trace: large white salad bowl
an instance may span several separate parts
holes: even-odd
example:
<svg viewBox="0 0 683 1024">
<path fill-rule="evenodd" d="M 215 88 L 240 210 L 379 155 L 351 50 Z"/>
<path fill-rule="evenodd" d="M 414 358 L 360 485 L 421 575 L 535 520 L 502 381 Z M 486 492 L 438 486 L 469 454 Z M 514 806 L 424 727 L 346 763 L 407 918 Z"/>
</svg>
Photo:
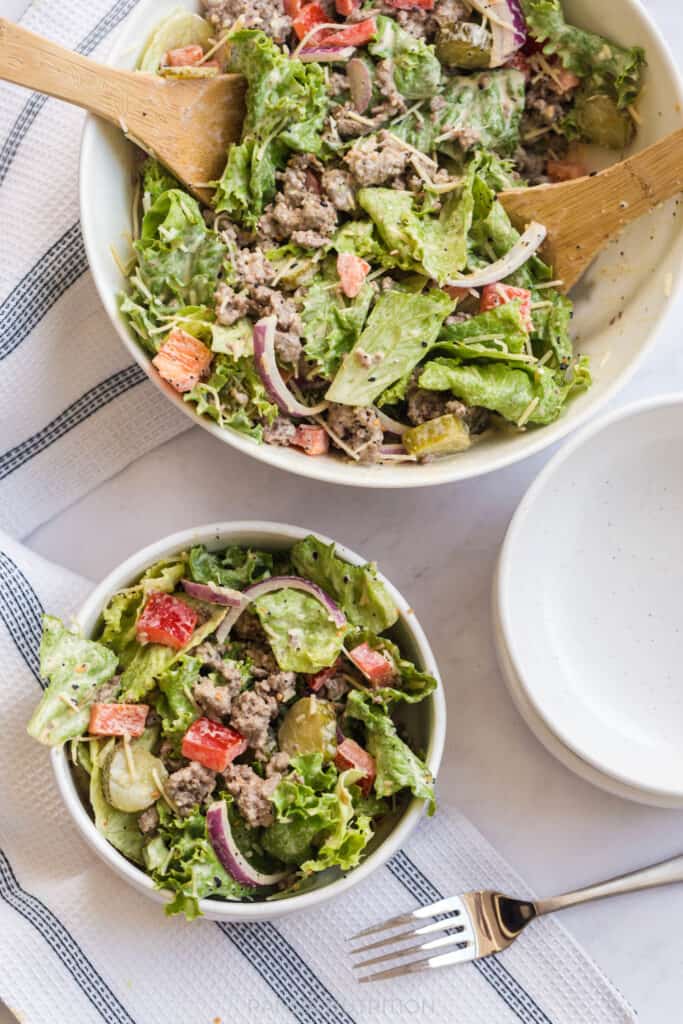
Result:
<svg viewBox="0 0 683 1024">
<path fill-rule="evenodd" d="M 223 522 L 181 531 L 142 549 L 111 572 L 92 592 L 76 615 L 76 620 L 86 636 L 90 636 L 97 625 L 101 612 L 113 593 L 135 581 L 150 564 L 197 544 L 205 544 L 211 551 L 235 544 L 274 550 L 287 548 L 312 532 L 294 526 L 265 522 Z M 399 817 L 380 825 L 366 857 L 357 868 L 344 875 L 320 877 L 318 886 L 300 894 L 272 902 L 232 903 L 204 899 L 198 902 L 206 918 L 222 921 L 262 921 L 310 908 L 346 892 L 380 867 L 401 848 L 424 814 L 424 802 L 413 797 Z M 446 703 L 434 656 L 422 628 L 409 604 L 385 577 L 381 576 L 399 610 L 399 620 L 394 629 L 402 649 L 421 669 L 434 675 L 439 682 L 437 689 L 421 703 L 410 706 L 400 721 L 418 749 L 422 750 L 431 773 L 436 777 L 443 752 L 446 728 Z M 151 879 L 113 847 L 98 831 L 76 786 L 67 749 L 54 748 L 51 756 L 58 786 L 66 807 L 82 837 L 101 859 L 121 877 L 144 895 L 163 903 L 170 897 L 155 888 Z M 351 564 L 363 564 L 368 560 L 338 544 L 336 553 Z"/>
<path fill-rule="evenodd" d="M 117 298 L 125 286 L 125 279 L 110 253 L 132 229 L 135 151 L 118 130 L 92 117 L 87 120 L 82 141 L 80 172 L 80 204 L 84 241 L 93 277 L 106 310 L 131 356 L 178 407 L 202 427 L 236 449 L 282 469 L 319 480 L 354 486 L 395 488 L 433 485 L 474 477 L 506 466 L 542 450 L 582 423 L 625 383 L 653 342 L 669 300 L 679 287 L 683 262 L 683 218 L 672 218 L 672 201 L 633 225 L 599 257 L 576 291 L 576 312 L 573 329 L 577 350 L 591 357 L 595 385 L 571 402 L 557 423 L 521 433 L 493 433 L 464 453 L 422 465 L 409 464 L 362 466 L 332 455 L 311 458 L 294 449 L 262 445 L 237 432 L 222 430 L 214 422 L 198 416 L 179 394 L 162 381 L 120 317 Z M 649 64 L 639 109 L 642 123 L 633 149 L 643 148 L 681 125 L 683 84 L 665 43 L 639 0 L 611 0 L 600 4 L 587 0 L 562 0 L 568 18 L 583 27 L 598 31 L 626 45 L 641 44 L 646 50 Z M 191 10 L 200 10 L 198 0 L 141 0 L 120 31 L 109 63 L 131 69 L 152 27 L 180 3 Z"/>
</svg>

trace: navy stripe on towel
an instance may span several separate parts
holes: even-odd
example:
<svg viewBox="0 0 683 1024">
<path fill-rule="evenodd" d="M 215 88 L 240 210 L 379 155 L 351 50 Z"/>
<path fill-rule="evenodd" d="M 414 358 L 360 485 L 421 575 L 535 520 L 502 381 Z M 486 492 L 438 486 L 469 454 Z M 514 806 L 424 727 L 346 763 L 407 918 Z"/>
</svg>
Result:
<svg viewBox="0 0 683 1024">
<path fill-rule="evenodd" d="M 472 964 L 488 982 L 523 1024 L 552 1024 L 551 1020 L 500 961 L 494 957 L 472 961 Z M 442 899 L 443 895 L 407 856 L 403 851 L 399 851 L 386 866 L 394 876 L 422 906 Z"/>
<path fill-rule="evenodd" d="M 222 924 L 217 926 L 242 953 L 300 1024 L 355 1024 L 353 1019 L 295 950 L 271 923 Z"/>
<path fill-rule="evenodd" d="M 147 376 L 137 364 L 133 364 L 117 372 L 92 388 L 73 403 L 42 429 L 0 456 L 0 480 L 3 480 L 53 444 L 66 434 L 118 397 L 146 380 Z"/>
<path fill-rule="evenodd" d="M 0 849 L 0 897 L 37 930 L 59 959 L 105 1022 L 109 1024 L 135 1024 L 134 1020 L 107 984 L 94 965 L 64 925 L 44 903 L 21 887 L 5 853 Z"/>
<path fill-rule="evenodd" d="M 0 360 L 4 359 L 19 346 L 61 296 L 87 269 L 88 265 L 79 222 L 75 222 L 33 266 L 24 276 L 0 306 Z"/>
<path fill-rule="evenodd" d="M 39 648 L 42 630 L 41 619 L 43 609 L 39 599 L 27 579 L 11 558 L 4 552 L 0 551 L 0 616 L 24 661 L 38 682 L 42 685 L 39 670 Z"/>
<path fill-rule="evenodd" d="M 3 182 L 24 138 L 47 100 L 46 96 L 34 93 L 28 99 L 17 118 L 0 152 L 0 186 Z M 137 0 L 118 0 L 113 6 L 81 41 L 76 48 L 77 52 L 88 56 L 99 44 L 126 16 L 136 6 Z"/>
</svg>

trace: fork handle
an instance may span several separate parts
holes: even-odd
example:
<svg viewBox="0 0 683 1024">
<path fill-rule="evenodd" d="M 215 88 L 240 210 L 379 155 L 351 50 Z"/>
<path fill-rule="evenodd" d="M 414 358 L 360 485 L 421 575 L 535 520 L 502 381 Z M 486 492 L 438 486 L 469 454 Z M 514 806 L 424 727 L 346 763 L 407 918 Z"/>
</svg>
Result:
<svg viewBox="0 0 683 1024">
<path fill-rule="evenodd" d="M 616 877 L 601 883 L 548 899 L 535 901 L 534 905 L 538 916 L 546 914 L 572 906 L 621 894 L 666 885 L 683 881 L 683 854 L 640 870 Z"/>
</svg>

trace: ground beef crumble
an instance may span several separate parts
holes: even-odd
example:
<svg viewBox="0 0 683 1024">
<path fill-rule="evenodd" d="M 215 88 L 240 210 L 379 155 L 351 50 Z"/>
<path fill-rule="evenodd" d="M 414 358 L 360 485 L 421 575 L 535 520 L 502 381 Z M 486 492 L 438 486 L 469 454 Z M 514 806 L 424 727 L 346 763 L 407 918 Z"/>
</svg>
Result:
<svg viewBox="0 0 683 1024">
<path fill-rule="evenodd" d="M 172 773 L 165 782 L 165 792 L 180 817 L 188 817 L 196 807 L 205 801 L 212 793 L 216 785 L 216 773 L 195 761 L 191 761 L 188 765 Z"/>
</svg>

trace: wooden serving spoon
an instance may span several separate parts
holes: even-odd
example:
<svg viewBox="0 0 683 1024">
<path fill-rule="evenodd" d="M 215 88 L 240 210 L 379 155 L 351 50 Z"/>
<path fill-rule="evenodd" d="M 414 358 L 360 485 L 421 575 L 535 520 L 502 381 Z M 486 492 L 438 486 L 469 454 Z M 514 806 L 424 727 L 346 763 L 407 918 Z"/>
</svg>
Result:
<svg viewBox="0 0 683 1024">
<path fill-rule="evenodd" d="M 563 282 L 559 289 L 566 292 L 577 282 L 594 258 L 621 229 L 676 193 L 683 191 L 683 129 L 679 129 L 635 155 L 596 174 L 565 182 L 505 191 L 498 196 L 515 226 L 521 229 L 531 221 L 537 221 L 547 227 L 548 235 L 541 254 L 553 268 L 554 276 Z"/>
<path fill-rule="evenodd" d="M 228 145 L 239 139 L 244 111 L 245 82 L 238 74 L 197 80 L 168 79 L 154 74 L 126 71 L 104 66 L 65 49 L 6 20 L 0 18 L 0 77 L 81 106 L 120 127 L 128 138 L 159 159 L 201 200 L 208 203 L 211 193 L 205 184 L 221 177 Z M 630 222 L 683 189 L 683 128 L 639 153 L 592 176 L 561 183 L 505 191 L 499 197 L 514 223 L 521 228 L 534 219 L 547 227 L 548 234 L 543 253 L 566 292 L 576 282 L 606 242 Z"/>
<path fill-rule="evenodd" d="M 122 70 L 102 65 L 57 45 L 4 19 L 0 19 L 0 78 L 78 105 L 120 127 L 128 138 L 159 160 L 202 201 L 207 202 L 211 194 L 205 184 L 221 177 L 229 144 L 239 139 L 244 112 L 245 81 L 242 76 L 229 74 L 203 79 L 171 79 L 154 74 Z"/>
</svg>

